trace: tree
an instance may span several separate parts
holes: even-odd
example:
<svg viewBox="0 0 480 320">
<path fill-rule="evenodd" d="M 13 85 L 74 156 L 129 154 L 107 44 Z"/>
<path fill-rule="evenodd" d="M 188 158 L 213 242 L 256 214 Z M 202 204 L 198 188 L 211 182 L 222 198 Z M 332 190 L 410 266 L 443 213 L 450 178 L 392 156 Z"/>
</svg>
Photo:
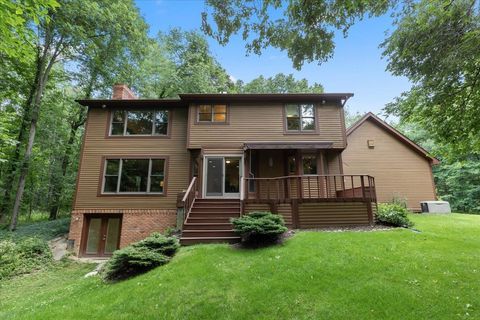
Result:
<svg viewBox="0 0 480 320">
<path fill-rule="evenodd" d="M 426 0 L 406 5 L 399 18 L 396 30 L 383 42 L 384 54 L 388 59 L 388 70 L 398 76 L 406 76 L 413 84 L 412 90 L 404 93 L 385 109 L 388 113 L 400 116 L 402 120 L 419 123 L 432 134 L 438 143 L 449 144 L 452 151 L 466 154 L 473 152 L 480 153 L 480 136 L 478 132 L 480 125 L 480 11 L 479 1 L 469 0 L 448 1 L 436 0 Z"/>
<path fill-rule="evenodd" d="M 178 93 L 219 93 L 233 90 L 233 84 L 225 70 L 211 53 L 206 38 L 196 31 L 183 31 L 179 29 L 173 29 L 168 33 L 159 33 L 158 37 L 150 42 L 147 46 L 148 51 L 146 59 L 140 65 L 137 71 L 130 72 L 130 80 L 125 81 L 131 84 L 132 88 L 144 98 L 155 98 L 176 97 Z"/>
<path fill-rule="evenodd" d="M 32 23 L 38 24 L 40 20 L 45 19 L 48 12 L 59 6 L 57 0 L 0 0 L 0 57 L 7 58 L 23 59 L 30 52 L 30 42 L 34 36 L 33 31 L 29 25 Z"/>
<path fill-rule="evenodd" d="M 73 59 L 78 56 L 78 52 L 88 47 L 94 43 L 94 39 L 108 35 L 113 25 L 120 29 L 122 21 L 118 20 L 115 11 L 117 7 L 115 2 L 107 1 L 77 1 L 62 1 L 61 6 L 55 11 L 49 10 L 47 16 L 39 22 L 35 38 L 35 62 L 33 71 L 35 75 L 31 87 L 33 99 L 28 102 L 29 118 L 28 138 L 25 149 L 24 156 L 20 169 L 15 201 L 13 208 L 10 229 L 15 230 L 31 159 L 33 146 L 44 92 L 53 67 L 60 59 L 66 60 Z M 132 4 L 129 8 L 135 8 Z"/>
<path fill-rule="evenodd" d="M 323 93 L 323 85 L 315 83 L 310 86 L 307 79 L 296 80 L 292 74 L 287 75 L 280 73 L 272 77 L 267 78 L 260 76 L 247 83 L 239 80 L 235 83 L 236 91 L 239 93 Z"/>
<path fill-rule="evenodd" d="M 332 57 L 335 45 L 333 39 L 336 30 L 340 30 L 346 36 L 351 25 L 367 15 L 371 17 L 384 14 L 397 1 L 379 0 L 310 1 L 294 0 L 285 1 L 271 0 L 258 1 L 252 0 L 207 0 L 207 5 L 211 8 L 202 13 L 202 28 L 205 33 L 217 40 L 220 44 L 225 45 L 233 34 L 241 33 L 243 40 L 247 41 L 246 46 L 247 52 L 251 53 L 260 54 L 266 47 L 271 46 L 287 52 L 296 69 L 300 69 L 304 62 L 323 62 Z"/>
<path fill-rule="evenodd" d="M 112 2 L 107 9 L 115 14 L 116 21 L 122 22 L 105 25 L 103 36 L 93 38 L 78 55 L 77 62 L 79 71 L 74 73 L 74 77 L 78 84 L 77 88 L 82 90 L 76 93 L 84 99 L 90 99 L 95 94 L 105 94 L 110 90 L 114 83 L 121 79 L 123 74 L 138 66 L 139 62 L 143 60 L 145 51 L 144 45 L 147 41 L 147 25 L 132 2 Z M 77 133 L 86 121 L 86 109 L 75 103 L 70 103 L 70 112 L 66 118 L 70 126 L 68 136 L 61 161 L 61 172 L 52 183 L 52 199 L 50 209 L 50 220 L 56 219 L 64 186 L 64 181 L 67 174 L 67 169 L 70 163 L 71 153 L 77 138 Z"/>
</svg>

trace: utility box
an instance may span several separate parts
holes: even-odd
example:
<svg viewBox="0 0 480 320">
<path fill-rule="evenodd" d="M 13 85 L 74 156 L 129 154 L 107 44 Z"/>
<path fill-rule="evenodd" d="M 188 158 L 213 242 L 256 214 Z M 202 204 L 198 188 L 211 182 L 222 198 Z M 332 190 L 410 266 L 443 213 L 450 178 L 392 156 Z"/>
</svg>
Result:
<svg viewBox="0 0 480 320">
<path fill-rule="evenodd" d="M 423 201 L 421 202 L 420 202 L 422 213 L 451 213 L 451 210 L 449 202 L 445 201 Z"/>
</svg>

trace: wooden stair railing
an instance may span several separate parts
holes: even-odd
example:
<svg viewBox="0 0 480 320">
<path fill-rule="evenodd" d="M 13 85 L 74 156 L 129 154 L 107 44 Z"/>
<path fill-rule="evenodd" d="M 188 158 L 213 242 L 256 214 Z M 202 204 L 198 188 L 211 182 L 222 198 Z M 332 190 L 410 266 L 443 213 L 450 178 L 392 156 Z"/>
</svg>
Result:
<svg viewBox="0 0 480 320">
<path fill-rule="evenodd" d="M 192 207 L 195 201 L 197 190 L 197 177 L 193 177 L 186 192 L 182 199 L 182 201 L 184 216 L 183 222 L 184 224 L 187 220 L 189 216 Z"/>
</svg>

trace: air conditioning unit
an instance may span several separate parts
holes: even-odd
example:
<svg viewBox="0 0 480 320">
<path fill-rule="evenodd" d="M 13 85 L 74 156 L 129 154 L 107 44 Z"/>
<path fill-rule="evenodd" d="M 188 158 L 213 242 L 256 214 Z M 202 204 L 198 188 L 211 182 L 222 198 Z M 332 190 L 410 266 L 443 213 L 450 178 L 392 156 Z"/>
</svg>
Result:
<svg viewBox="0 0 480 320">
<path fill-rule="evenodd" d="M 443 201 L 422 201 L 421 203 L 420 201 L 422 213 L 451 213 L 451 210 L 449 202 Z"/>
</svg>

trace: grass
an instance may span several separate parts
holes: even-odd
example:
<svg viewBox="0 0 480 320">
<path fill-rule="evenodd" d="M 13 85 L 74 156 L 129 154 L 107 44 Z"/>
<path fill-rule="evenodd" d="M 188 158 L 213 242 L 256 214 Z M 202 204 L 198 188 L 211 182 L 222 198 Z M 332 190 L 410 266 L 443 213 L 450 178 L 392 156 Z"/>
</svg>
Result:
<svg viewBox="0 0 480 320">
<path fill-rule="evenodd" d="M 480 319 L 480 216 L 452 214 L 448 215 L 412 215 L 419 233 L 403 229 L 373 232 L 300 232 L 280 246 L 255 250 L 240 250 L 221 244 L 184 247 L 170 263 L 141 276 L 114 284 L 105 284 L 98 278 L 83 278 L 84 274 L 91 270 L 92 266 L 67 263 L 48 271 L 0 282 L 0 319 L 7 319 L 165 319 L 414 319 Z"/>
</svg>

